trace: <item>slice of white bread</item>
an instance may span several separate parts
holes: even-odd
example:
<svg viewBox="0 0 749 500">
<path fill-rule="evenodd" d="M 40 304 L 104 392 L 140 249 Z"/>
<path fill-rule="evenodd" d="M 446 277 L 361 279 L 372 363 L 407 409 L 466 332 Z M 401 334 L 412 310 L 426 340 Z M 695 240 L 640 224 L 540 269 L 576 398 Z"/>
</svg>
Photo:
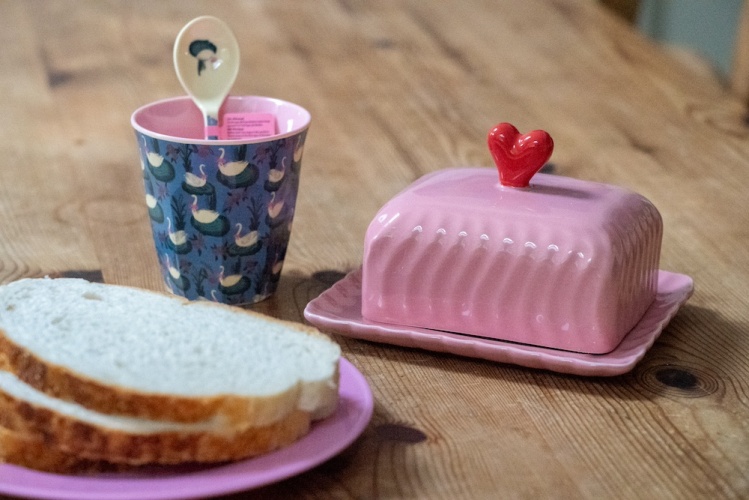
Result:
<svg viewBox="0 0 749 500">
<path fill-rule="evenodd" d="M 213 422 L 217 428 L 266 427 L 298 415 L 308 415 L 310 419 L 324 418 L 333 412 L 337 403 L 340 347 L 316 329 L 227 306 L 205 302 L 190 302 L 176 297 L 133 288 L 93 283 L 77 279 L 45 279 L 22 279 L 0 287 L 0 351 L 7 359 L 7 369 L 29 385 L 54 397 L 75 402 L 101 413 L 177 422 Z"/>
<path fill-rule="evenodd" d="M 144 464 L 169 464 L 189 462 L 217 462 L 240 459 L 265 453 L 290 443 L 307 433 L 310 423 L 309 415 L 296 409 L 270 425 L 240 429 L 228 429 L 217 433 L 212 422 L 178 423 L 109 415 L 93 411 L 74 403 L 51 397 L 29 386 L 8 372 L 0 370 L 0 425 L 21 435 L 40 438 L 53 449 L 77 458 L 135 465 Z"/>
</svg>

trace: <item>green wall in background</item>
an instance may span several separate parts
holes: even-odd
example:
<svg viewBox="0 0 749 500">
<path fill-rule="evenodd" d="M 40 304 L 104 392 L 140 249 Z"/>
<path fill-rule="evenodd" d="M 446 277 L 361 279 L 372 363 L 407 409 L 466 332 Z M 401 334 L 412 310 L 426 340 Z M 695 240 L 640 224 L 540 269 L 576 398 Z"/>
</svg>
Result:
<svg viewBox="0 0 749 500">
<path fill-rule="evenodd" d="M 637 26 L 644 33 L 656 40 L 666 43 L 680 45 L 691 49 L 711 62 L 720 75 L 724 76 L 730 75 L 736 31 L 743 0 L 641 0 L 637 16 Z"/>
</svg>

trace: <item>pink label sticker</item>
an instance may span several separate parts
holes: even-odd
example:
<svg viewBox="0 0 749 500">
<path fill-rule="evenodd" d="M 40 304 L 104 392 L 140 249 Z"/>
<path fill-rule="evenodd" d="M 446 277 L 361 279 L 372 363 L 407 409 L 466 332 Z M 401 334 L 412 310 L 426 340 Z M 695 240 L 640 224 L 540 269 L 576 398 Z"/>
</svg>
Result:
<svg viewBox="0 0 749 500">
<path fill-rule="evenodd" d="M 265 137 L 276 134 L 276 122 L 275 115 L 268 113 L 228 113 L 223 116 L 221 131 L 221 138 L 226 140 L 247 139 Z"/>
</svg>

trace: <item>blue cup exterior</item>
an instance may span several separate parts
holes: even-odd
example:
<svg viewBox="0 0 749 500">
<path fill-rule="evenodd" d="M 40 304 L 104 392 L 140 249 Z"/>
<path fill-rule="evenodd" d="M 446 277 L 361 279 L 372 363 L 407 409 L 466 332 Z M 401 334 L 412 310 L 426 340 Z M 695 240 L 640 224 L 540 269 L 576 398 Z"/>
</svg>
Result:
<svg viewBox="0 0 749 500">
<path fill-rule="evenodd" d="M 191 300 L 204 299 L 235 305 L 259 302 L 275 292 L 288 246 L 300 179 L 301 156 L 307 132 L 306 128 L 293 135 L 266 142 L 237 145 L 217 145 L 177 143 L 135 132 L 139 147 L 147 210 L 160 266 L 167 288 L 175 294 Z"/>
</svg>

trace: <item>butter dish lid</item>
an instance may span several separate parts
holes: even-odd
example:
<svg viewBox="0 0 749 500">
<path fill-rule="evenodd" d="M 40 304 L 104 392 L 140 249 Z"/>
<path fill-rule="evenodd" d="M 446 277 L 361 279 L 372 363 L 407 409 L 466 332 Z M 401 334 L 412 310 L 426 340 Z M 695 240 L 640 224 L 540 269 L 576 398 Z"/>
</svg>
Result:
<svg viewBox="0 0 749 500">
<path fill-rule="evenodd" d="M 610 352 L 636 323 L 655 297 L 663 221 L 654 206 L 640 195 L 618 187 L 555 175 L 537 174 L 554 149 L 548 133 L 539 130 L 522 135 L 512 125 L 503 123 L 490 130 L 487 143 L 499 170 L 499 183 L 495 172 L 486 168 L 462 168 L 441 170 L 416 181 L 385 204 L 370 223 L 365 237 L 362 279 L 362 314 L 365 319 L 396 325 L 433 329 L 593 354 Z"/>
</svg>

